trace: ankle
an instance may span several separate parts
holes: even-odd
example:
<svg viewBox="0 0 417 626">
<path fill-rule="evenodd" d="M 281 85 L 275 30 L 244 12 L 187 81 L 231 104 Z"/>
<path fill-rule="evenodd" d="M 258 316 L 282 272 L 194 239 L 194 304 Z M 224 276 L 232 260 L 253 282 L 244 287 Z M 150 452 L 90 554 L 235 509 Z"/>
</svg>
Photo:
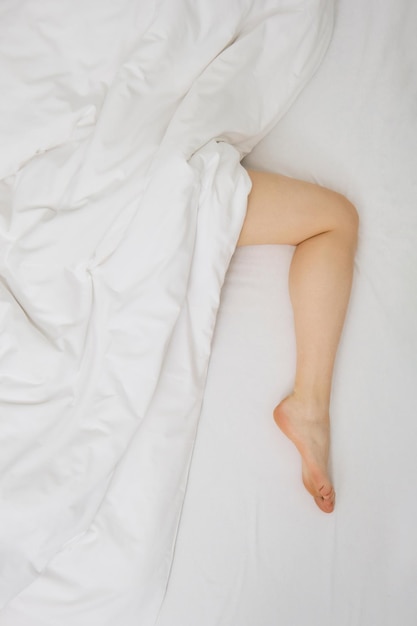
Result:
<svg viewBox="0 0 417 626">
<path fill-rule="evenodd" d="M 292 392 L 287 398 L 292 400 L 294 402 L 301 408 L 306 419 L 312 419 L 316 420 L 318 419 L 327 421 L 329 418 L 329 398 L 328 394 L 319 393 L 301 388 L 295 386 Z"/>
</svg>

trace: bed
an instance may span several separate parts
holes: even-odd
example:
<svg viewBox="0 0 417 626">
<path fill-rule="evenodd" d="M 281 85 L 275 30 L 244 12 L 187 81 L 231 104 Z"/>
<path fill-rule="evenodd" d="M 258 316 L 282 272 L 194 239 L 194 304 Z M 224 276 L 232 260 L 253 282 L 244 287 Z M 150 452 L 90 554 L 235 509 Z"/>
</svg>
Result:
<svg viewBox="0 0 417 626">
<path fill-rule="evenodd" d="M 416 146 L 417 135 L 416 6 L 411 0 L 362 3 L 358 0 L 267 2 L 165 2 L 89 2 L 80 5 L 45 2 L 2 2 L 2 94 L 1 208 L 2 344 L 0 582 L 0 626 L 306 626 L 415 626 L 417 611 L 417 480 L 415 379 L 417 371 Z M 323 515 L 301 485 L 299 455 L 273 424 L 272 409 L 291 387 L 294 368 L 294 338 L 287 283 L 292 247 L 262 246 L 235 249 L 250 186 L 241 161 L 248 167 L 273 171 L 327 185 L 351 198 L 360 213 L 360 232 L 352 296 L 337 359 L 332 400 L 332 471 L 338 501 L 333 515 Z M 235 107 L 244 94 L 246 107 Z M 200 36 L 198 48 L 189 33 Z"/>
</svg>

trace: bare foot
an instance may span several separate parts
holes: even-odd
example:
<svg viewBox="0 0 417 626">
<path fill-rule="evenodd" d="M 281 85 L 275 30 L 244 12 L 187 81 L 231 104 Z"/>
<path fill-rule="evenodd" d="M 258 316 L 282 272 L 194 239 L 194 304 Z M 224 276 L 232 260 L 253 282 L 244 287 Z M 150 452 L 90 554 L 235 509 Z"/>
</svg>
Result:
<svg viewBox="0 0 417 626">
<path fill-rule="evenodd" d="M 307 405 L 293 393 L 285 398 L 275 409 L 273 414 L 275 422 L 283 432 L 296 446 L 302 457 L 302 472 L 303 482 L 306 488 L 314 498 L 316 503 L 323 512 L 330 513 L 334 510 L 335 503 L 335 493 L 329 477 L 327 469 L 329 449 L 329 419 L 328 412 L 324 413 Z"/>
</svg>

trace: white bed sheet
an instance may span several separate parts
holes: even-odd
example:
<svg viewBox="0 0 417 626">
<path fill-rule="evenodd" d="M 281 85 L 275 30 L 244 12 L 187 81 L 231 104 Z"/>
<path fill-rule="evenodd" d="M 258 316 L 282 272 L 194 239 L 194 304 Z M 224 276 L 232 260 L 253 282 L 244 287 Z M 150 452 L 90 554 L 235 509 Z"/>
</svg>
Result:
<svg viewBox="0 0 417 626">
<path fill-rule="evenodd" d="M 361 219 L 353 291 L 336 365 L 332 403 L 332 469 L 338 500 L 334 514 L 323 515 L 301 484 L 299 456 L 272 421 L 272 408 L 291 387 L 294 368 L 294 340 L 287 279 L 292 247 L 253 247 L 236 250 L 223 291 L 201 419 L 170 582 L 158 626 L 414 626 L 417 622 L 417 406 L 415 390 L 417 378 L 417 51 L 414 29 L 417 22 L 417 5 L 410 0 L 373 2 L 341 0 L 337 4 L 335 29 L 330 47 L 321 68 L 285 117 L 245 160 L 246 165 L 314 181 L 345 193 L 357 206 Z"/>
</svg>

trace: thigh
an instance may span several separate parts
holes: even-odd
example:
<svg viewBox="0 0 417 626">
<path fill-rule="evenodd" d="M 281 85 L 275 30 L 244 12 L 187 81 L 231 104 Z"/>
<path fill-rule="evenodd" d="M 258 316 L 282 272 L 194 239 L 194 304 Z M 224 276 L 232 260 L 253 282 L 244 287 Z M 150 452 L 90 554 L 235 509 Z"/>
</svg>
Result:
<svg viewBox="0 0 417 626">
<path fill-rule="evenodd" d="M 315 184 L 290 178 L 279 174 L 247 170 L 252 182 L 252 188 L 248 198 L 247 212 L 237 245 L 280 244 L 296 245 L 308 238 L 332 230 L 340 224 L 342 213 L 346 213 L 346 205 L 348 201 L 338 193 Z"/>
</svg>

